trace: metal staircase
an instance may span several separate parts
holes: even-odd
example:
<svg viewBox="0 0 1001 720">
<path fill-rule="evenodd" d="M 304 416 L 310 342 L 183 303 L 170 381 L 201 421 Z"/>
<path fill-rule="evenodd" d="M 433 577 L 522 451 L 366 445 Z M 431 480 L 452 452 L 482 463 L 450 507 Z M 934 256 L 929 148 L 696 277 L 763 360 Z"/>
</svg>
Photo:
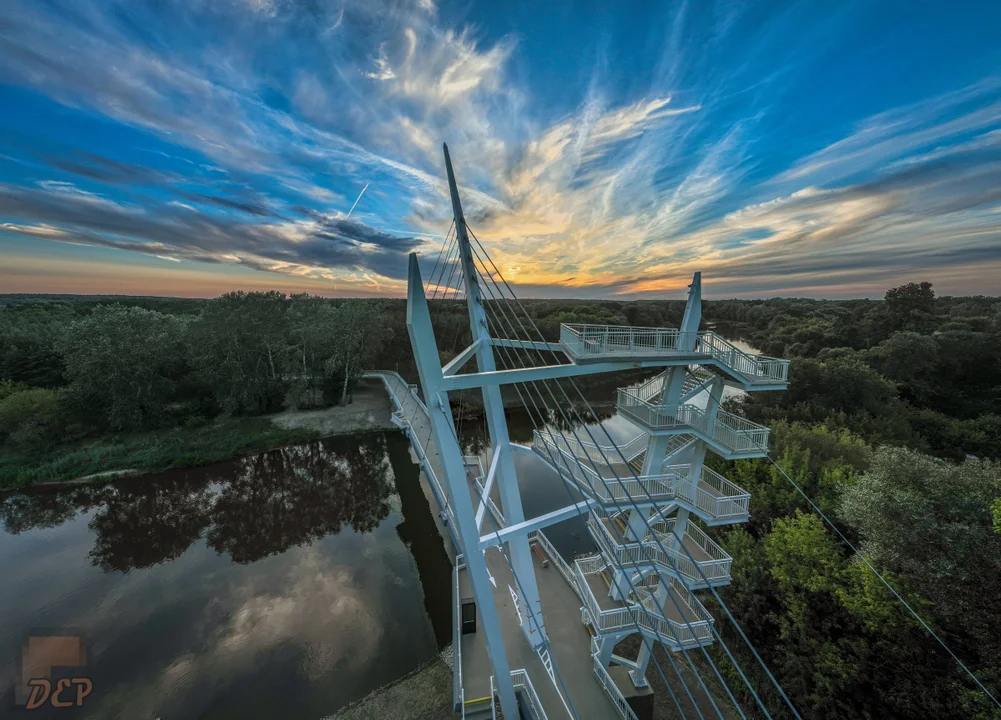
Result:
<svg viewBox="0 0 1001 720">
<path fill-rule="evenodd" d="M 675 651 L 713 643 L 713 619 L 692 591 L 729 584 L 733 559 L 696 521 L 708 526 L 748 521 L 750 494 L 703 464 L 707 450 L 729 459 L 766 457 L 769 429 L 719 407 L 724 383 L 750 390 L 784 389 L 788 375 L 788 361 L 747 354 L 712 332 L 585 325 L 561 325 L 560 346 L 575 363 L 675 358 L 677 363 L 645 381 L 618 390 L 617 413 L 640 430 L 640 434 L 617 447 L 536 430 L 531 448 L 568 482 L 594 501 L 586 523 L 599 553 L 575 560 L 573 570 L 583 603 L 582 618 L 594 636 L 596 676 L 612 658 L 610 650 L 624 635 L 638 631 Z M 701 304 L 697 279 L 686 312 L 682 327 L 697 328 Z M 633 677 L 642 678 L 650 655 L 641 653 Z M 705 394 L 709 399 L 698 405 L 691 401 Z"/>
<path fill-rule="evenodd" d="M 691 464 L 664 465 L 660 473 L 653 475 L 632 474 L 620 463 L 607 463 L 602 459 L 594 460 L 570 438 L 551 438 L 544 433 L 534 432 L 532 446 L 538 456 L 557 471 L 565 481 L 569 482 L 588 497 L 595 499 L 603 507 L 612 511 L 632 503 L 661 505 L 675 503 L 694 513 L 708 525 L 714 525 L 744 522 L 748 519 L 750 494 L 711 469 L 701 466 L 697 477 L 692 475 Z M 682 442 L 669 442 L 667 457 L 694 441 L 681 436 Z M 628 464 L 635 473 L 635 462 L 643 453 L 639 453 Z M 614 456 L 606 453 L 605 458 L 611 460 Z"/>
</svg>

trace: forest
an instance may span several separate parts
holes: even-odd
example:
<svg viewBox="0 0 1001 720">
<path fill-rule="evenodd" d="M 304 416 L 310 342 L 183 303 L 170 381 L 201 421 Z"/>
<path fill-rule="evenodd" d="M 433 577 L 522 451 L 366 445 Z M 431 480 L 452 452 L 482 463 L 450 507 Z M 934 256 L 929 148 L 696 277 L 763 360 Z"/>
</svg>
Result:
<svg viewBox="0 0 1001 720">
<path fill-rule="evenodd" d="M 803 717 L 1001 718 L 999 713 L 942 649 L 825 525 L 783 474 L 788 474 L 899 591 L 990 689 L 1001 691 L 1001 449 L 1001 298 L 938 296 L 927 282 L 889 289 L 882 300 L 727 300 L 704 302 L 703 321 L 729 337 L 745 340 L 769 355 L 791 359 L 789 389 L 730 400 L 730 409 L 771 427 L 770 460 L 715 461 L 715 468 L 752 493 L 751 523 L 713 532 L 733 557 L 733 582 L 720 593 Z M 416 382 L 403 300 L 339 300 L 266 292 L 229 294 L 213 299 L 0 297 L 0 489 L 114 468 L 129 447 L 129 467 L 157 468 L 189 465 L 295 440 L 261 418 L 284 409 L 349 403 L 360 375 L 373 369 L 395 370 Z M 677 327 L 685 304 L 679 301 L 534 300 L 524 304 L 547 340 L 557 340 L 561 321 Z M 436 301 L 431 310 L 444 363 L 469 343 L 464 303 Z M 782 702 L 729 622 L 718 627 L 769 707 L 781 718 Z M 745 710 L 753 714 L 754 701 L 715 644 L 711 650 Z M 702 598 L 718 618 L 723 612 Z"/>
</svg>

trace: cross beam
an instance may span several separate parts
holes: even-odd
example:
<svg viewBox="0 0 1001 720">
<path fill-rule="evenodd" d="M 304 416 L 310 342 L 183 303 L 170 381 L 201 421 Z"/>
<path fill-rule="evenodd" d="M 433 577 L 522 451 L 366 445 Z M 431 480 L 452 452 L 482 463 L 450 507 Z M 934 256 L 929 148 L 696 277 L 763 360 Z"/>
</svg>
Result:
<svg viewBox="0 0 1001 720">
<path fill-rule="evenodd" d="M 501 544 L 517 537 L 526 536 L 533 531 L 538 530 L 579 515 L 598 505 L 596 501 L 589 499 L 583 499 L 575 505 L 571 505 L 500 529 L 487 535 L 480 536 L 480 548 L 484 549 Z"/>
<path fill-rule="evenodd" d="M 478 507 L 476 515 L 476 521 L 477 529 L 481 528 L 483 518 L 487 509 L 487 502 L 489 498 L 496 475 L 499 461 L 501 454 L 499 450 L 495 450 L 491 462 L 485 482 L 481 500 Z"/>
<path fill-rule="evenodd" d="M 451 361 L 442 368 L 442 374 L 446 377 L 454 375 L 459 370 L 475 355 L 483 343 L 483 339 L 478 339 L 465 349 Z"/>
<path fill-rule="evenodd" d="M 486 387 L 600 373 L 617 372 L 639 368 L 685 366 L 699 361 L 704 362 L 705 356 L 697 355 L 679 355 L 657 360 L 605 362 L 588 363 L 579 365 L 574 363 L 535 367 L 472 373 L 447 377 L 443 379 L 443 389 L 450 391 Z"/>
</svg>

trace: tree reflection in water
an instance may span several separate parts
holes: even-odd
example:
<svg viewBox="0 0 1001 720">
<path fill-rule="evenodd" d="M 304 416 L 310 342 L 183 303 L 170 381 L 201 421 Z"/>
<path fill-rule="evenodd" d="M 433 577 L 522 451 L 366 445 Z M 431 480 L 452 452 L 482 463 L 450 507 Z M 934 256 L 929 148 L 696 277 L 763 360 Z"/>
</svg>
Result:
<svg viewBox="0 0 1001 720">
<path fill-rule="evenodd" d="M 88 525 L 95 535 L 95 545 L 89 555 L 93 564 L 107 571 L 125 572 L 145 568 L 177 558 L 202 536 L 219 554 L 228 554 L 234 562 L 247 564 L 317 540 L 349 525 L 356 533 L 373 531 L 390 512 L 389 496 L 394 489 L 385 436 L 379 434 L 321 441 L 293 446 L 210 467 L 165 473 L 96 487 L 82 486 L 17 494 L 0 500 L 0 519 L 8 533 L 17 534 L 31 529 L 55 527 L 82 513 L 97 509 Z"/>
</svg>

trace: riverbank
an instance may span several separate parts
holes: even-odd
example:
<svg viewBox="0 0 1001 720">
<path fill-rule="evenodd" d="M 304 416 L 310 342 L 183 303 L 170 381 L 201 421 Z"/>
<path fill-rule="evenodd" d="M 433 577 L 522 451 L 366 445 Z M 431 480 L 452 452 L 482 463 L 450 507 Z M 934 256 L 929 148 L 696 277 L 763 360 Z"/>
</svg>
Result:
<svg viewBox="0 0 1001 720">
<path fill-rule="evenodd" d="M 451 720 L 454 716 L 452 705 L 452 671 L 440 655 L 435 659 L 402 678 L 378 689 L 362 699 L 342 709 L 323 720 L 381 720 L 406 717 L 410 720 Z"/>
<path fill-rule="evenodd" d="M 283 446 L 341 434 L 392 428 L 390 402 L 381 384 L 365 382 L 355 391 L 354 402 L 346 406 L 306 411 L 288 411 L 274 415 L 254 417 L 221 417 L 197 426 L 98 437 L 56 446 L 39 455 L 28 457 L 7 451 L 0 455 L 0 491 L 22 489 L 29 486 L 94 482 L 153 473 L 175 468 L 188 468 L 211 464 Z"/>
</svg>

